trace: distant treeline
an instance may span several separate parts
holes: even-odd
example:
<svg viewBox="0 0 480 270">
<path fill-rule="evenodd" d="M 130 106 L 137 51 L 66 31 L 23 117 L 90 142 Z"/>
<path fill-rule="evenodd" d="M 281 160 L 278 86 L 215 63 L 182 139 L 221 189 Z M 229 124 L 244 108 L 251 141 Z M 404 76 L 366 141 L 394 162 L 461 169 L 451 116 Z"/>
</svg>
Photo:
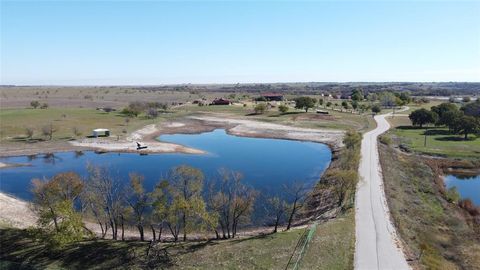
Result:
<svg viewBox="0 0 480 270">
<path fill-rule="evenodd" d="M 373 92 L 394 91 L 408 91 L 415 96 L 440 96 L 463 95 L 480 95 L 480 83 L 454 82 L 428 83 L 405 82 L 393 83 L 365 83 L 361 82 L 349 83 L 326 83 L 312 82 L 310 83 L 277 83 L 255 84 L 227 84 L 197 85 L 191 84 L 171 86 L 160 86 L 136 87 L 136 89 L 170 91 L 197 91 L 240 92 L 258 93 L 263 92 L 279 92 L 287 94 L 315 94 L 330 93 L 342 95 L 349 95 L 353 90 L 360 89 L 367 93 Z"/>
</svg>

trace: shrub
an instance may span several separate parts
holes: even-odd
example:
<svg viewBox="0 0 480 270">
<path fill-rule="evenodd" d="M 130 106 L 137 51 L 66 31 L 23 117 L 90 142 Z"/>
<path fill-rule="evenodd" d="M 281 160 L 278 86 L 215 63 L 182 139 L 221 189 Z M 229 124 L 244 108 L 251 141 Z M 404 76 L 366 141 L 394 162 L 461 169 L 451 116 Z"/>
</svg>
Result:
<svg viewBox="0 0 480 270">
<path fill-rule="evenodd" d="M 383 135 L 379 137 L 380 142 L 386 145 L 390 145 L 392 144 L 392 140 L 390 136 L 386 135 Z"/>
<path fill-rule="evenodd" d="M 264 103 L 259 103 L 261 104 L 257 104 L 254 108 L 255 114 L 263 114 L 267 109 L 267 105 Z"/>
<path fill-rule="evenodd" d="M 35 109 L 40 106 L 40 102 L 38 101 L 31 101 L 30 104 L 30 106 L 34 108 Z"/>
<path fill-rule="evenodd" d="M 29 140 L 33 137 L 34 131 L 32 128 L 27 127 L 26 129 L 25 127 L 25 134 L 27 139 Z"/>
<path fill-rule="evenodd" d="M 476 207 L 475 206 L 471 200 L 467 198 L 459 201 L 459 206 L 467 211 L 470 215 L 475 216 L 480 215 L 480 209 Z"/>
<path fill-rule="evenodd" d="M 50 106 L 46 103 L 43 103 L 40 107 L 40 109 L 46 109 Z"/>
<path fill-rule="evenodd" d="M 282 114 L 286 113 L 289 109 L 288 106 L 281 104 L 283 105 L 279 105 L 278 109 Z"/>
<path fill-rule="evenodd" d="M 380 106 L 376 104 L 377 105 L 373 105 L 371 108 L 371 111 L 376 114 L 381 112 L 381 108 Z"/>
<path fill-rule="evenodd" d="M 452 187 L 448 189 L 446 193 L 446 199 L 451 203 L 457 203 L 460 199 L 460 195 L 456 187 Z"/>
</svg>

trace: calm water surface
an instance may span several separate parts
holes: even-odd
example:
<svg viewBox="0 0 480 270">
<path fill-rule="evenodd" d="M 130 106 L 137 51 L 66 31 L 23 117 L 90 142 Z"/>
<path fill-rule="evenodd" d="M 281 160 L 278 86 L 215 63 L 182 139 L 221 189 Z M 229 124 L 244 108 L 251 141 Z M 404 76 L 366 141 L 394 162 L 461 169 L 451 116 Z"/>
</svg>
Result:
<svg viewBox="0 0 480 270">
<path fill-rule="evenodd" d="M 480 175 L 471 177 L 462 177 L 451 175 L 447 175 L 445 178 L 445 183 L 448 188 L 455 186 L 460 194 L 461 198 L 470 198 L 475 205 L 480 206 Z"/>
<path fill-rule="evenodd" d="M 43 155 L 39 155 L 34 158 L 25 156 L 4 158 L 0 158 L 0 162 L 11 163 L 28 163 L 32 166 L 8 168 L 0 170 L 0 190 L 27 200 L 31 200 L 30 185 L 31 179 L 36 178 L 51 177 L 59 172 L 74 171 L 83 176 L 86 176 L 86 165 L 90 163 L 97 165 L 108 166 L 112 175 L 119 177 L 126 183 L 130 172 L 136 172 L 145 176 L 145 184 L 150 190 L 162 176 L 167 174 L 172 167 L 185 164 L 201 169 L 205 174 L 207 179 L 212 179 L 218 176 L 218 169 L 225 168 L 242 172 L 244 176 L 244 183 L 249 184 L 266 196 L 283 192 L 281 185 L 298 180 L 313 185 L 328 166 L 331 159 L 331 151 L 325 144 L 284 140 L 237 137 L 226 134 L 224 130 L 219 129 L 212 132 L 197 134 L 180 134 L 159 136 L 160 140 L 193 147 L 209 152 L 203 155 L 179 154 L 159 154 L 141 155 L 134 153 L 113 153 L 99 154 L 89 151 L 79 156 L 72 152 L 56 153 L 53 158 L 47 158 Z"/>
</svg>

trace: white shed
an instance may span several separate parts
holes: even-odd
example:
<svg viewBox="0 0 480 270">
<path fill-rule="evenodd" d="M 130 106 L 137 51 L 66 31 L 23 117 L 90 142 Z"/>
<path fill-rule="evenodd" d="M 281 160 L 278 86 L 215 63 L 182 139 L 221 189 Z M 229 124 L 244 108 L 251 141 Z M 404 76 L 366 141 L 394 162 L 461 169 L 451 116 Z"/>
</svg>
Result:
<svg viewBox="0 0 480 270">
<path fill-rule="evenodd" d="M 109 129 L 99 128 L 98 129 L 94 129 L 92 132 L 92 136 L 95 137 L 103 136 L 105 137 L 109 137 L 110 135 L 110 131 Z"/>
</svg>

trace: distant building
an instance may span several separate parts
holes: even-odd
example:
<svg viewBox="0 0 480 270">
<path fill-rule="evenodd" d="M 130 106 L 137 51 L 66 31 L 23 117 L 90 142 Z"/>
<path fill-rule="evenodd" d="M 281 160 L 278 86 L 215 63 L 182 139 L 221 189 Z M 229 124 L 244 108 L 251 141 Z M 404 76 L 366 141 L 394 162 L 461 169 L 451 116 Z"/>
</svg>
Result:
<svg viewBox="0 0 480 270">
<path fill-rule="evenodd" d="M 216 98 L 218 99 L 214 99 L 210 105 L 230 105 L 232 102 L 230 100 L 222 98 Z"/>
<path fill-rule="evenodd" d="M 274 93 L 265 93 L 261 95 L 265 100 L 270 101 L 283 101 L 284 97 L 282 94 Z"/>
</svg>

